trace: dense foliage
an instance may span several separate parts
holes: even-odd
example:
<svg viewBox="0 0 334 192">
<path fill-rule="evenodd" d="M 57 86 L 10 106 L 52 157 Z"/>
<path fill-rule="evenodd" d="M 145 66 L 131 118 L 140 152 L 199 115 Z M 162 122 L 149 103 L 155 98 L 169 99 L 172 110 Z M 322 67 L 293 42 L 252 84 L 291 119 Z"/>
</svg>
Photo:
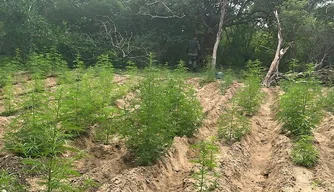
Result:
<svg viewBox="0 0 334 192">
<path fill-rule="evenodd" d="M 155 52 L 161 64 L 167 61 L 173 67 L 179 59 L 187 60 L 186 49 L 187 42 L 196 33 L 202 48 L 200 59 L 202 62 L 206 56 L 211 54 L 219 21 L 219 0 L 186 0 L 182 1 L 172 0 L 157 1 L 131 0 L 127 1 L 119 0 L 85 0 L 81 1 L 73 0 L 55 0 L 51 1 L 33 0 L 19 0 L 15 1 L 3 0 L 0 7 L 0 57 L 15 56 L 16 49 L 20 49 L 24 64 L 32 57 L 37 57 L 41 59 L 40 64 L 48 64 L 42 62 L 44 57 L 43 52 L 45 47 L 50 48 L 55 47 L 71 66 L 76 53 L 80 53 L 87 64 L 95 64 L 98 55 L 103 53 L 112 54 L 115 67 L 126 66 L 129 59 L 140 65 L 146 65 L 145 58 L 149 52 Z M 273 10 L 278 9 L 282 19 L 285 42 L 294 44 L 286 57 L 283 64 L 293 59 L 297 59 L 303 63 L 311 62 L 323 65 L 329 65 L 333 60 L 334 34 L 332 1 L 326 0 L 276 0 L 272 1 L 262 0 L 230 0 L 225 19 L 223 38 L 220 47 L 218 65 L 242 67 L 246 61 L 258 59 L 268 66 L 273 57 L 273 51 L 276 47 L 277 32 Z M 51 68 L 47 67 L 46 71 Z"/>
<path fill-rule="evenodd" d="M 175 136 L 191 136 L 198 127 L 202 118 L 202 109 L 191 88 L 187 86 L 181 81 L 172 76 L 165 76 L 167 77 L 158 76 L 158 69 L 152 66 L 152 59 L 150 62 L 150 66 L 145 73 L 145 79 L 139 84 L 139 100 L 133 100 L 131 104 L 131 109 L 127 112 L 126 119 L 127 122 L 121 132 L 122 135 L 126 137 L 128 147 L 134 154 L 136 158 L 136 162 L 141 165 L 147 165 L 152 163 L 161 157 L 161 156 L 171 144 Z"/>
</svg>

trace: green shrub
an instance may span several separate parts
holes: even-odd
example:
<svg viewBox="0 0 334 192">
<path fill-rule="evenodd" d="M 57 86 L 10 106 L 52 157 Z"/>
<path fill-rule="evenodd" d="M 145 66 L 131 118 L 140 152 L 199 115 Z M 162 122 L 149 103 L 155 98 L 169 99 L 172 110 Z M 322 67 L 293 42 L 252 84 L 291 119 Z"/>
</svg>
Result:
<svg viewBox="0 0 334 192">
<path fill-rule="evenodd" d="M 138 104 L 141 106 L 133 112 L 129 113 L 128 120 L 132 123 L 122 130 L 122 134 L 127 137 L 127 144 L 130 150 L 135 154 L 137 163 L 141 165 L 147 165 L 152 163 L 158 159 L 164 152 L 167 146 L 168 146 L 172 143 L 173 133 L 173 129 L 170 125 L 171 120 L 166 110 L 164 99 L 165 97 L 162 82 L 158 80 L 153 68 L 148 69 L 148 70 L 146 79 L 140 84 L 140 103 L 132 103 L 132 107 L 134 107 Z"/>
<path fill-rule="evenodd" d="M 240 141 L 240 140 L 243 136 L 249 132 L 249 126 L 250 124 L 249 119 L 242 115 L 238 110 L 236 106 L 232 106 L 230 110 L 229 108 L 225 113 L 220 116 L 219 122 L 218 137 L 220 140 L 224 139 L 229 142 L 234 141 Z"/>
<path fill-rule="evenodd" d="M 236 78 L 236 76 L 233 71 L 232 69 L 227 69 L 224 73 L 223 78 L 221 82 L 221 87 L 220 87 L 222 94 L 225 94 L 227 89 L 229 88 Z"/>
<path fill-rule="evenodd" d="M 132 100 L 130 109 L 126 114 L 126 123 L 120 131 L 123 136 L 126 137 L 127 146 L 135 155 L 137 163 L 141 165 L 147 165 L 156 161 L 165 152 L 167 147 L 170 146 L 176 134 L 181 135 L 191 135 L 196 129 L 201 117 L 199 104 L 195 99 L 193 92 L 190 89 L 186 90 L 182 90 L 187 87 L 174 78 L 163 77 L 159 76 L 159 71 L 153 67 L 153 60 L 151 57 L 150 62 L 150 67 L 146 71 L 146 77 L 139 85 L 139 99 Z"/>
<path fill-rule="evenodd" d="M 323 115 L 322 111 L 321 98 L 321 87 L 317 84 L 311 81 L 305 80 L 307 81 L 291 82 L 286 84 L 286 94 L 282 95 L 279 101 L 279 110 L 277 114 L 280 122 L 284 123 L 283 129 L 291 132 L 295 136 L 306 135 L 310 135 L 312 130 L 319 124 L 321 120 Z"/>
<path fill-rule="evenodd" d="M 195 186 L 196 184 L 196 190 L 200 192 L 207 191 L 214 191 L 214 189 L 218 187 L 218 183 L 217 181 L 219 177 L 218 173 L 214 170 L 218 167 L 216 161 L 216 156 L 218 153 L 219 149 L 217 145 L 215 143 L 215 138 L 211 138 L 210 140 L 200 142 L 192 146 L 194 148 L 199 150 L 199 155 L 196 159 L 191 162 L 195 163 L 198 167 L 198 170 L 193 173 L 192 176 L 196 181 Z"/>
<path fill-rule="evenodd" d="M 55 48 L 51 48 L 51 49 L 47 51 L 44 53 L 34 53 L 29 56 L 28 61 L 26 64 L 26 69 L 31 72 L 33 73 L 37 73 L 43 76 L 56 75 L 58 75 L 62 73 L 67 70 L 68 70 L 67 63 L 57 51 Z"/>
<path fill-rule="evenodd" d="M 193 134 L 197 129 L 199 127 L 202 120 L 202 108 L 197 98 L 194 90 L 190 87 L 186 85 L 182 79 L 178 79 L 173 76 L 167 78 L 166 83 L 165 92 L 165 100 L 167 111 L 171 117 L 173 123 L 174 123 L 173 127 L 175 131 L 175 136 L 185 136 L 189 137 L 193 135 Z"/>
<path fill-rule="evenodd" d="M 5 135 L 5 148 L 27 157 L 36 157 L 52 155 L 60 153 L 64 150 L 65 138 L 66 136 L 59 130 L 58 125 L 60 113 L 60 107 L 62 103 L 62 91 L 58 92 L 59 96 L 55 96 L 55 102 L 50 102 L 48 94 L 44 92 L 40 93 L 34 91 L 29 94 L 24 104 L 28 108 L 14 119 Z"/>
<path fill-rule="evenodd" d="M 249 61 L 247 64 L 247 70 L 244 74 L 244 78 L 245 78 L 244 82 L 245 86 L 242 90 L 237 93 L 235 97 L 237 101 L 237 105 L 241 107 L 241 110 L 247 115 L 253 115 L 258 109 L 261 103 L 261 101 L 263 97 L 263 95 L 261 91 L 261 74 L 262 70 L 260 61 L 256 60 L 257 61 Z"/>
<path fill-rule="evenodd" d="M 18 177 L 13 174 L 11 174 L 6 171 L 2 169 L 0 171 L 0 190 L 3 191 L 9 191 L 7 192 L 16 191 L 25 191 L 24 185 L 23 187 L 19 182 Z"/>
<path fill-rule="evenodd" d="M 319 155 L 316 149 L 313 145 L 313 137 L 309 136 L 301 136 L 299 140 L 296 143 L 292 151 L 291 156 L 292 159 L 295 164 L 298 165 L 308 167 L 314 167 L 318 160 Z"/>
<path fill-rule="evenodd" d="M 99 124 L 95 134 L 96 139 L 103 142 L 105 144 L 109 144 L 109 140 L 112 134 L 118 133 L 117 132 L 118 125 L 122 123 L 120 122 L 121 118 L 119 117 L 120 111 L 116 108 L 111 106 L 107 106 L 107 107 L 102 108 L 98 113 L 97 121 Z"/>
</svg>

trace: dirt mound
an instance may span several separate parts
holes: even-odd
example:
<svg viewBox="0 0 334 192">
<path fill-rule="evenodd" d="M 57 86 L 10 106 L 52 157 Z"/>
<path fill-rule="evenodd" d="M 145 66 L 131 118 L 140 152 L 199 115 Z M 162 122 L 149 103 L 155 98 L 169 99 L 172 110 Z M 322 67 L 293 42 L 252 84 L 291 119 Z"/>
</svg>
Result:
<svg viewBox="0 0 334 192">
<path fill-rule="evenodd" d="M 320 153 L 320 158 L 319 163 L 316 167 L 314 171 L 314 184 L 317 185 L 321 186 L 325 188 L 329 191 L 334 191 L 334 116 L 330 114 L 329 113 L 320 126 L 315 132 L 315 138 L 317 142 L 317 147 Z"/>
</svg>

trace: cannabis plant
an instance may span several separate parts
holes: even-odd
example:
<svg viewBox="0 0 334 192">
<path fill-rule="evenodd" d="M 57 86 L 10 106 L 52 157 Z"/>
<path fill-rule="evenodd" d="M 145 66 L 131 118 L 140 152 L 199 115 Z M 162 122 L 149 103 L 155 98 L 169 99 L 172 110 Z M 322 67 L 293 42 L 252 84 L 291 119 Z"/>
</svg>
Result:
<svg viewBox="0 0 334 192">
<path fill-rule="evenodd" d="M 225 113 L 221 115 L 219 121 L 218 138 L 221 140 L 226 140 L 227 142 L 240 141 L 243 136 L 249 132 L 249 128 L 250 124 L 249 119 L 242 115 L 240 111 L 238 110 L 237 106 L 233 105 L 230 109 L 227 109 Z"/>
<path fill-rule="evenodd" d="M 38 157 L 58 154 L 62 152 L 65 141 L 65 135 L 59 131 L 57 126 L 59 121 L 59 109 L 61 105 L 61 96 L 55 99 L 54 104 L 50 100 L 50 95 L 46 93 L 40 93 L 33 91 L 27 97 L 24 105 L 28 106 L 27 109 L 14 119 L 5 135 L 5 145 L 6 149 L 13 151 L 26 157 Z"/>
<path fill-rule="evenodd" d="M 319 124 L 321 120 L 323 115 L 322 111 L 321 98 L 321 87 L 317 84 L 312 81 L 304 80 L 305 81 L 293 82 L 287 83 L 286 88 L 286 94 L 282 95 L 279 101 L 279 108 L 278 117 L 281 122 L 284 123 L 283 129 L 289 131 L 295 136 L 306 135 L 310 135 L 312 130 Z"/>
<path fill-rule="evenodd" d="M 227 89 L 228 89 L 236 78 L 234 73 L 232 69 L 227 69 L 224 73 L 221 83 L 221 88 L 220 86 L 222 94 L 225 94 Z"/>
<path fill-rule="evenodd" d="M 319 155 L 318 151 L 316 149 L 313 144 L 313 137 L 309 136 L 301 136 L 295 144 L 291 154 L 292 161 L 297 165 L 303 166 L 306 167 L 314 167 L 318 161 Z"/>
<path fill-rule="evenodd" d="M 18 49 L 16 49 L 16 56 L 7 60 L 2 61 L 0 64 L 0 87 L 1 87 L 5 86 L 8 82 L 9 79 L 6 79 L 11 76 L 14 77 L 14 80 L 11 80 L 15 82 L 16 81 L 15 77 L 19 76 L 17 75 L 18 76 L 13 75 L 21 68 L 22 62 L 21 56 L 21 51 Z"/>
<path fill-rule="evenodd" d="M 325 98 L 324 99 L 324 105 L 326 110 L 332 112 L 334 112 L 334 88 L 331 88 L 328 92 Z"/>
<path fill-rule="evenodd" d="M 15 174 L 11 174 L 6 171 L 2 169 L 0 171 L 0 191 L 9 191 L 7 192 L 16 191 L 25 191 L 25 189 L 23 185 L 21 185 L 16 175 Z"/>
<path fill-rule="evenodd" d="M 208 191 L 212 191 L 216 188 L 218 187 L 218 182 L 219 176 L 215 169 L 218 167 L 216 161 L 216 156 L 218 153 L 219 149 L 215 143 L 215 138 L 211 138 L 210 140 L 200 142 L 192 146 L 194 148 L 198 150 L 199 150 L 199 154 L 197 158 L 195 160 L 191 161 L 196 164 L 198 168 L 198 170 L 193 173 L 192 176 L 196 181 L 195 186 L 196 184 L 196 190 L 200 192 Z"/>
<path fill-rule="evenodd" d="M 119 116 L 120 113 L 118 109 L 114 107 L 110 106 L 106 106 L 108 107 L 101 108 L 99 112 L 98 111 L 98 116 L 97 120 L 99 124 L 95 134 L 97 139 L 101 141 L 103 141 L 104 144 L 109 144 L 109 140 L 112 134 L 115 134 L 117 131 L 116 127 L 118 127 L 121 122 L 120 121 L 121 118 Z"/>
<path fill-rule="evenodd" d="M 128 113 L 128 121 L 133 122 L 123 129 L 122 128 L 122 133 L 127 139 L 127 144 L 130 150 L 135 154 L 137 163 L 141 165 L 147 165 L 152 163 L 158 159 L 164 152 L 166 147 L 171 144 L 173 136 L 173 130 L 170 124 L 171 120 L 166 109 L 164 99 L 164 90 L 160 82 L 151 67 L 147 72 L 147 76 L 140 86 L 140 103 L 133 103 L 132 106 L 134 107 L 139 104 L 140 106 L 137 110 Z"/>
<path fill-rule="evenodd" d="M 171 77 L 167 77 L 166 82 L 165 93 L 166 97 L 164 102 L 166 103 L 166 107 L 171 117 L 176 136 L 184 136 L 191 137 L 200 125 L 202 120 L 202 108 L 195 94 L 195 91 L 184 83 L 183 79 L 178 79 L 173 76 L 169 76 Z"/>
<path fill-rule="evenodd" d="M 263 95 L 261 91 L 261 73 L 262 71 L 261 64 L 262 63 L 257 60 L 255 61 L 249 61 L 247 64 L 247 70 L 244 74 L 244 75 L 245 80 L 244 81 L 245 87 L 240 91 L 239 91 L 236 96 L 238 106 L 239 105 L 246 115 L 253 115 L 258 109 L 261 103 L 261 98 L 262 100 Z"/>
<path fill-rule="evenodd" d="M 3 95 L 4 105 L 5 111 L 0 115 L 8 116 L 13 115 L 15 112 L 16 111 L 15 106 L 15 98 L 14 91 L 13 80 L 11 75 L 8 75 L 7 79 L 7 83 L 6 84 L 3 88 Z"/>
<path fill-rule="evenodd" d="M 45 54 L 46 61 L 47 60 L 51 62 L 51 69 L 50 74 L 54 76 L 58 76 L 66 71 L 68 71 L 68 67 L 67 63 L 63 58 L 61 54 L 59 54 L 55 47 L 51 47 Z"/>
<path fill-rule="evenodd" d="M 139 85 L 138 99 L 134 99 L 131 103 L 130 109 L 126 109 L 126 117 L 125 124 L 121 130 L 121 134 L 127 139 L 127 144 L 130 150 L 135 155 L 137 162 L 142 165 L 147 165 L 152 163 L 158 159 L 172 142 L 175 136 L 191 136 L 201 122 L 202 112 L 199 102 L 197 101 L 193 90 L 185 85 L 181 80 L 171 75 L 170 76 L 166 70 L 163 73 L 153 66 L 153 56 L 150 57 L 149 67 L 145 71 L 145 78 Z"/>
<path fill-rule="evenodd" d="M 42 75 L 43 76 L 49 76 L 52 70 L 52 61 L 47 58 L 46 58 L 45 54 L 41 53 L 32 53 L 29 57 L 27 64 L 26 63 L 27 70 L 33 73 L 37 73 Z"/>
</svg>

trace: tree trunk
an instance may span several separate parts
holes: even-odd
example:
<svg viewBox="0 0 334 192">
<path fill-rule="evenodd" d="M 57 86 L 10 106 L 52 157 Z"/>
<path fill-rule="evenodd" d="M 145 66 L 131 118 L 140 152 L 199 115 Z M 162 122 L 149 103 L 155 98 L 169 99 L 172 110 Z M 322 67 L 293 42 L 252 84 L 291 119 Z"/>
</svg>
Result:
<svg viewBox="0 0 334 192">
<path fill-rule="evenodd" d="M 221 0 L 221 14 L 220 19 L 219 26 L 217 34 L 216 41 L 214 45 L 212 59 L 212 70 L 215 70 L 216 66 L 217 58 L 217 52 L 218 48 L 221 38 L 222 32 L 224 21 L 226 9 L 228 5 L 228 1 L 230 0 Z"/>
<path fill-rule="evenodd" d="M 277 75 L 279 63 L 281 59 L 289 48 L 291 47 L 289 46 L 285 47 L 287 48 L 281 49 L 281 48 L 283 41 L 282 31 L 280 21 L 279 19 L 277 9 L 274 13 L 278 23 L 278 43 L 275 56 L 272 62 L 268 72 L 262 84 L 267 87 L 269 87 L 270 86 L 275 75 L 276 73 Z"/>
</svg>

